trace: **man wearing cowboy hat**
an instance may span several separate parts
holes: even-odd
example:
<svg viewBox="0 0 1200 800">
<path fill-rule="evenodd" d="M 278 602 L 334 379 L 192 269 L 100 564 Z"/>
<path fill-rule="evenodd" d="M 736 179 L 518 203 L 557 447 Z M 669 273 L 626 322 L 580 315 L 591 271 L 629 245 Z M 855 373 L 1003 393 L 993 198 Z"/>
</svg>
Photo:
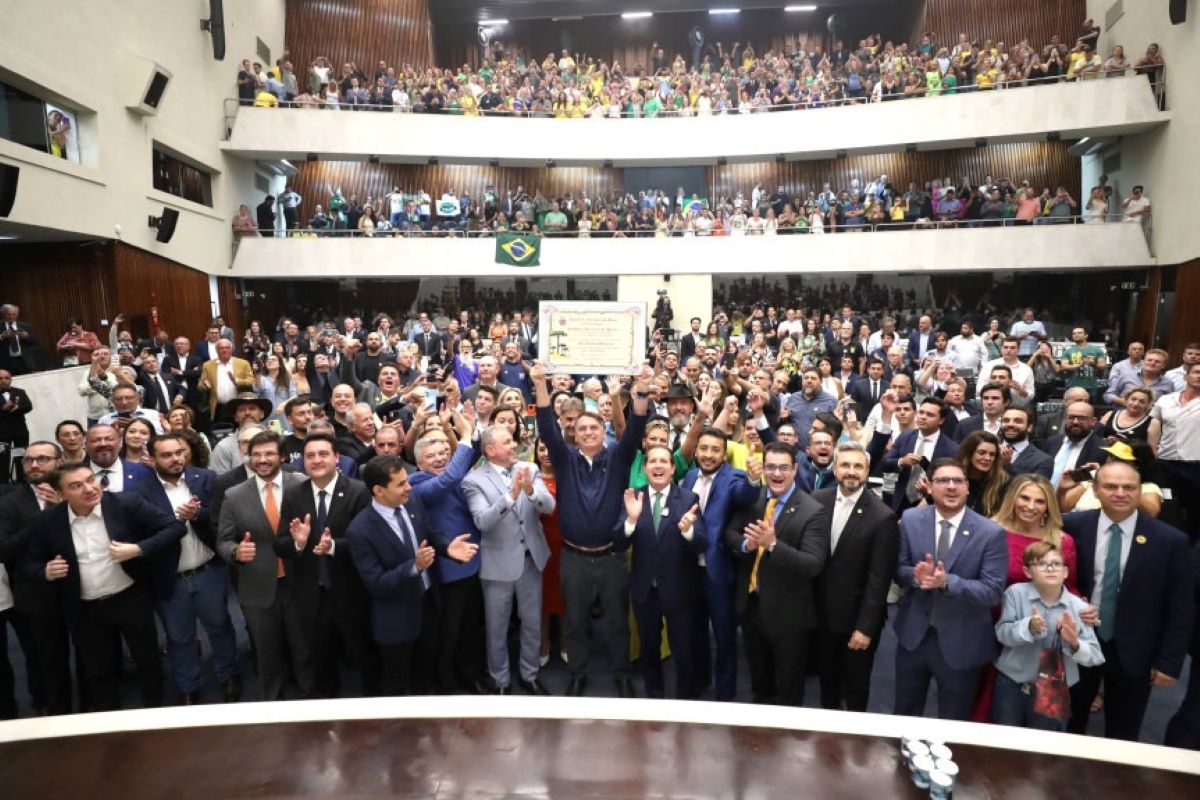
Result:
<svg viewBox="0 0 1200 800">
<path fill-rule="evenodd" d="M 227 415 L 224 419 L 232 422 L 236 432 L 248 425 L 258 425 L 273 413 L 272 403 L 268 400 L 260 397 L 252 392 L 244 391 L 238 393 L 226 406 Z M 219 475 L 243 464 L 238 447 L 238 436 L 225 436 L 213 449 L 209 467 Z"/>
<path fill-rule="evenodd" d="M 681 383 L 672 383 L 665 398 L 669 419 L 670 448 L 673 452 L 682 446 L 687 436 L 696 407 L 695 398 L 686 385 Z"/>
</svg>

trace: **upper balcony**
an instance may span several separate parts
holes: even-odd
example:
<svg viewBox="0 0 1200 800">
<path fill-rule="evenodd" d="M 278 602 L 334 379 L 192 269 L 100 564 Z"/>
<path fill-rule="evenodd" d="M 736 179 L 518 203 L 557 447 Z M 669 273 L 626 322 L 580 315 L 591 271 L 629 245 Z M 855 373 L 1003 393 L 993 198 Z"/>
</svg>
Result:
<svg viewBox="0 0 1200 800">
<path fill-rule="evenodd" d="M 1089 270 L 1147 267 L 1155 264 L 1140 224 L 1114 222 L 1098 224 L 968 227 L 909 230 L 904 229 L 801 235 L 607 239 L 543 238 L 539 266 L 513 267 L 495 263 L 495 239 L 487 237 L 398 236 L 352 237 L 344 235 L 309 238 L 249 238 L 241 240 L 229 274 L 238 278 L 326 279 L 340 277 L 524 277 L 689 274 L 723 274 L 732 270 L 763 274 L 810 273 L 949 273 L 962 271 Z"/>
<path fill-rule="evenodd" d="M 444 114 L 380 113 L 284 108 L 231 107 L 231 134 L 224 147 L 232 154 L 249 159 L 306 159 L 349 161 L 377 157 L 385 163 L 426 163 L 431 159 L 472 165 L 497 161 L 506 166 L 585 165 L 645 166 L 711 164 L 722 158 L 731 162 L 830 158 L 843 153 L 895 151 L 911 146 L 931 150 L 1058 136 L 1064 139 L 1131 134 L 1168 122 L 1172 112 L 1159 110 L 1152 87 L 1143 77 L 1050 84 L 881 103 L 720 116 L 582 120 L 543 118 L 469 117 Z"/>
</svg>

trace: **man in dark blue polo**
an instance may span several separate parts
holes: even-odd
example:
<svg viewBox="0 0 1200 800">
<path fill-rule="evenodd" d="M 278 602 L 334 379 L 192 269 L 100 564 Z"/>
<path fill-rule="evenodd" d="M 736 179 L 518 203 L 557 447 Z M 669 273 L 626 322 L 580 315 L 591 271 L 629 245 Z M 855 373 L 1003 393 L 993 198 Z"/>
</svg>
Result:
<svg viewBox="0 0 1200 800">
<path fill-rule="evenodd" d="M 567 696 L 581 696 L 586 689 L 589 648 L 589 619 L 593 601 L 598 597 L 603 613 L 593 626 L 611 659 L 619 696 L 633 697 L 628 658 L 629 574 L 624 557 L 613 549 L 612 535 L 623 510 L 623 493 L 646 426 L 649 394 L 645 383 L 637 380 L 632 387 L 632 411 L 619 443 L 606 446 L 604 421 L 596 412 L 584 411 L 574 423 L 574 447 L 566 443 L 551 405 L 545 366 L 537 363 L 529 369 L 536 396 L 538 429 L 553 464 L 556 481 L 560 526 L 564 533 L 561 569 L 562 593 L 566 610 L 563 640 L 572 674 Z"/>
</svg>

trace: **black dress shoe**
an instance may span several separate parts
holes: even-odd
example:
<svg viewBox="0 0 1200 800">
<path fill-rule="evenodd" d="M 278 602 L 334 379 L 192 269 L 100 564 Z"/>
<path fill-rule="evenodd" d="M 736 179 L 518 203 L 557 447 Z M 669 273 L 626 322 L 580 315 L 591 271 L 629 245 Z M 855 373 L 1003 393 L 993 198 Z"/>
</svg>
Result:
<svg viewBox="0 0 1200 800">
<path fill-rule="evenodd" d="M 492 693 L 492 689 L 489 681 L 486 682 L 481 679 L 476 679 L 467 684 L 466 689 L 464 693 L 476 695 L 484 695 Z"/>
<path fill-rule="evenodd" d="M 531 695 L 550 696 L 549 690 L 542 684 L 538 678 L 527 680 L 519 677 L 518 684 L 522 690 Z"/>
<path fill-rule="evenodd" d="M 222 684 L 222 688 L 225 702 L 236 702 L 240 699 L 242 692 L 242 684 L 239 675 L 234 675 Z"/>
<path fill-rule="evenodd" d="M 576 697 L 584 695 L 587 685 L 587 676 L 571 677 L 567 692 L 567 696 L 572 696 Z"/>
<path fill-rule="evenodd" d="M 199 692 L 185 692 L 180 694 L 179 705 L 189 706 L 201 704 L 200 696 Z"/>
<path fill-rule="evenodd" d="M 502 686 L 496 688 L 493 693 L 496 695 L 511 695 L 511 690 L 510 686 Z"/>
<path fill-rule="evenodd" d="M 615 680 L 618 696 L 622 698 L 634 698 L 637 696 L 632 683 L 630 679 L 626 678 L 619 678 Z"/>
</svg>

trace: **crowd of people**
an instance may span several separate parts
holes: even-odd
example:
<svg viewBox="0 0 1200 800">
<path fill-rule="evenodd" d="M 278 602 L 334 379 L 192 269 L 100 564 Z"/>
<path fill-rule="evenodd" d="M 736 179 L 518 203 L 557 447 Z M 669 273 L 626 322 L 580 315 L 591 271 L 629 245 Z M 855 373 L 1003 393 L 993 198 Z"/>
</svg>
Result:
<svg viewBox="0 0 1200 800">
<path fill-rule="evenodd" d="M 476 69 L 467 63 L 456 69 L 378 61 L 374 68 L 346 61 L 338 69 L 327 57 L 317 57 L 298 75 L 287 51 L 271 68 L 246 58 L 237 75 L 237 100 L 245 106 L 555 118 L 625 118 L 741 114 L 878 102 L 1028 86 L 1040 83 L 1122 77 L 1133 73 L 1148 77 L 1161 104 L 1164 55 L 1154 42 L 1132 64 L 1119 44 L 1105 57 L 1096 50 L 1100 29 L 1088 18 L 1074 40 L 1055 35 L 1041 47 L 1027 39 L 1011 44 L 961 33 L 955 42 L 940 42 L 928 32 L 915 44 L 891 42 L 876 33 L 851 44 L 838 40 L 829 49 L 797 39 L 781 50 L 757 51 L 752 44 L 737 42 L 727 51 L 721 42 L 710 44 L 697 65 L 678 52 L 671 58 L 657 40 L 651 44 L 649 64 L 625 65 L 566 50 L 549 53 L 540 61 L 496 41 Z"/>
<path fill-rule="evenodd" d="M 893 313 L 866 314 L 851 307 L 731 307 L 677 326 L 665 295 L 655 306 L 647 359 L 632 377 L 554 374 L 533 359 L 540 323 L 531 312 L 391 315 L 281 320 L 273 330 L 254 321 L 242 337 L 213 319 L 199 345 L 161 331 L 142 343 L 117 330 L 118 360 L 105 347 L 77 344 L 87 415 L 60 422 L 54 441 L 21 441 L 19 480 L 0 500 L 0 632 L 12 627 L 25 654 L 26 684 L 38 714 L 118 707 L 124 641 L 143 705 L 159 705 L 166 697 L 155 616 L 163 628 L 174 702 L 237 701 L 243 693 L 230 596 L 249 630 L 261 700 L 338 696 L 348 665 L 366 695 L 478 692 L 550 694 L 542 673 L 552 659 L 564 663 L 567 695 L 585 694 L 597 659 L 612 672 L 612 694 L 804 704 L 807 664 L 816 663 L 823 708 L 867 709 L 874 670 L 894 670 L 896 713 L 921 715 L 933 682 L 940 717 L 1086 732 L 1090 713 L 1103 708 L 1105 736 L 1137 740 L 1151 691 L 1179 680 L 1195 633 L 1195 543 L 1200 530 L 1200 342 L 1173 356 L 1135 341 L 1115 355 L 1076 325 L 1070 346 L 1054 354 L 1033 308 L 984 331 L 922 314 L 904 331 Z M 1199 675 L 1193 668 L 1186 698 L 1165 732 L 1168 744 L 1200 747 Z M 13 349 L 0 351 L 0 423 L 31 411 L 11 385 Z M 894 665 L 873 664 L 888 619 L 898 642 Z M 17 713 L 10 666 L 0 674 L 0 717 Z M 29 343 L 16 308 L 6 307 L 5 342 Z M 738 694 L 739 652 L 749 665 L 750 696 Z M 196 646 L 197 620 L 208 635 L 204 653 Z"/>
<path fill-rule="evenodd" d="M 490 184 L 478 199 L 449 187 L 436 199 L 422 187 L 410 192 L 395 186 L 385 195 L 374 197 L 332 186 L 326 203 L 313 203 L 308 214 L 303 197 L 290 186 L 277 198 L 268 194 L 252 213 L 248 205 L 242 205 L 232 224 L 236 236 L 411 235 L 430 233 L 485 236 L 507 231 L 587 238 L 611 238 L 784 235 L 966 226 L 1125 222 L 1148 223 L 1153 206 L 1139 184 L 1123 200 L 1115 197 L 1107 176 L 1102 176 L 1085 201 L 1075 197 L 1066 186 L 1035 188 L 1029 182 L 988 175 L 978 184 L 967 175 L 957 182 L 948 177 L 898 187 L 885 173 L 864 182 L 854 177 L 848 186 L 835 188 L 827 181 L 820 191 L 791 192 L 782 184 L 772 190 L 759 182 L 749 189 L 709 199 L 679 187 L 673 195 L 659 188 L 592 197 L 585 191 L 549 196 L 521 185 L 503 192 Z"/>
</svg>

